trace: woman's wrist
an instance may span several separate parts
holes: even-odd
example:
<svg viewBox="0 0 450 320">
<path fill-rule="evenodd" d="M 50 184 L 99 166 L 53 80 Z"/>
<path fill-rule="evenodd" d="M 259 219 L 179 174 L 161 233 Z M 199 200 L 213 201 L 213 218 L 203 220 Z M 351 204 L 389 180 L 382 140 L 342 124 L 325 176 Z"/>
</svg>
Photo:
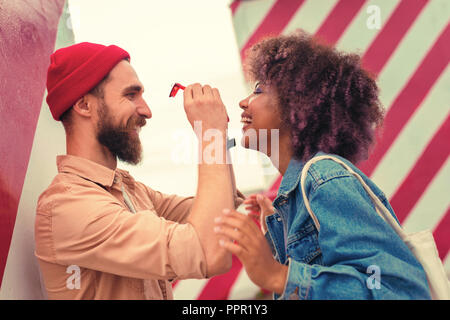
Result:
<svg viewBox="0 0 450 320">
<path fill-rule="evenodd" d="M 288 266 L 280 264 L 281 263 L 276 262 L 276 271 L 272 273 L 272 280 L 269 288 L 265 288 L 271 291 L 281 295 L 284 291 L 285 290 L 285 286 L 288 274 Z"/>
</svg>

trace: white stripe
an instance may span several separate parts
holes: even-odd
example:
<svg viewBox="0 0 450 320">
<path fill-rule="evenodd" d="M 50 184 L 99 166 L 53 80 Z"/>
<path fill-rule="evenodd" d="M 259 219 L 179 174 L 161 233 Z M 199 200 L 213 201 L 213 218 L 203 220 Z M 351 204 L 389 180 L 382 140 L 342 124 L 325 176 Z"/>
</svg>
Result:
<svg viewBox="0 0 450 320">
<path fill-rule="evenodd" d="M 401 91 L 409 79 L 414 73 L 438 37 L 447 25 L 450 14 L 450 1 L 430 1 L 413 24 L 393 54 L 385 67 L 379 76 L 378 80 L 380 85 L 380 99 L 384 106 L 388 109 L 396 97 Z"/>
<path fill-rule="evenodd" d="M 323 0 L 319 1 L 315 0 L 307 0 L 297 11 L 283 31 L 282 34 L 287 34 L 293 31 L 298 28 L 300 28 L 310 33 L 314 34 L 324 21 L 330 12 L 334 7 L 338 0 Z"/>
<path fill-rule="evenodd" d="M 388 20 L 390 16 L 399 3 L 399 0 L 369 0 L 358 13 L 336 45 L 339 50 L 349 51 L 363 53 L 365 52 L 378 34 L 382 29 Z M 372 14 L 367 13 L 367 8 L 374 5 L 380 7 L 381 23 L 381 29 L 369 29 L 367 26 L 367 21 Z"/>
<path fill-rule="evenodd" d="M 238 7 L 233 17 L 233 22 L 236 35 L 236 38 L 239 49 L 242 49 L 252 35 L 257 29 L 268 13 L 276 1 L 274 0 L 261 0 L 257 1 L 242 1 Z"/>
<path fill-rule="evenodd" d="M 450 254 L 447 253 L 447 254 L 444 260 L 444 269 L 446 270 L 447 276 L 450 282 Z"/>
<path fill-rule="evenodd" d="M 371 177 L 381 188 L 386 195 L 388 199 L 393 195 L 415 164 L 417 160 L 425 149 L 435 133 L 444 122 L 449 111 L 450 93 L 448 89 L 450 82 L 450 67 L 447 67 L 418 110 L 413 115 L 410 120 L 404 127 L 392 146 L 386 153 L 376 168 Z"/>
<path fill-rule="evenodd" d="M 450 200 L 449 196 L 450 192 L 450 187 L 449 183 L 450 179 L 450 158 L 448 158 L 444 165 L 430 184 L 406 219 L 403 224 L 404 228 L 409 232 L 413 232 L 427 229 L 434 230 L 440 222 L 450 205 Z"/>
<path fill-rule="evenodd" d="M 262 290 L 252 282 L 248 276 L 244 268 L 242 268 L 231 289 L 228 300 L 238 300 L 255 299 L 260 292 Z"/>
<path fill-rule="evenodd" d="M 207 283 L 209 279 L 187 279 L 185 280 L 180 280 L 176 285 L 173 291 L 174 300 L 195 300 L 200 294 Z"/>
</svg>

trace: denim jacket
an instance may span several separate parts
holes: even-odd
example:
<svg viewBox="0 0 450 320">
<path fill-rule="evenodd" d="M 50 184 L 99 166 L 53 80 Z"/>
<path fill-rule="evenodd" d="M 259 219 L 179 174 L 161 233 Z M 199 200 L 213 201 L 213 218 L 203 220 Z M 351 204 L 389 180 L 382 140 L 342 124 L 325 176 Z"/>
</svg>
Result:
<svg viewBox="0 0 450 320">
<path fill-rule="evenodd" d="M 322 160 L 315 163 L 310 167 L 305 183 L 305 189 L 312 210 L 318 219 L 321 227 L 319 233 L 305 207 L 300 184 L 301 173 L 304 163 L 292 158 L 283 178 L 277 196 L 273 202 L 275 214 L 265 217 L 268 229 L 266 236 L 275 257 L 280 263 L 288 265 L 288 273 L 284 292 L 280 295 L 274 293 L 274 299 L 431 299 L 424 270 L 408 248 L 395 232 L 377 213 L 369 196 L 357 179 L 339 164 L 331 160 Z M 344 161 L 360 175 L 397 220 L 393 210 L 380 189 L 359 170 L 347 160 L 339 158 Z M 321 152 L 315 155 L 325 155 Z"/>
</svg>

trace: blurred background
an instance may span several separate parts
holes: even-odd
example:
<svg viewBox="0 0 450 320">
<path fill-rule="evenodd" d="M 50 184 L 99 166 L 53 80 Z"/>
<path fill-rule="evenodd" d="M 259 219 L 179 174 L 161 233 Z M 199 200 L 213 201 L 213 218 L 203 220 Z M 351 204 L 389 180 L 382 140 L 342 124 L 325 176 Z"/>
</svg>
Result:
<svg viewBox="0 0 450 320">
<path fill-rule="evenodd" d="M 407 231 L 432 229 L 445 269 L 449 271 L 450 223 L 450 72 L 448 66 L 450 55 L 450 2 L 446 0 L 186 0 L 162 1 L 134 0 L 60 0 L 56 1 L 30 0 L 19 2 L 0 0 L 0 142 L 0 299 L 44 299 L 37 263 L 34 258 L 34 212 L 37 199 L 56 174 L 56 155 L 65 153 L 65 138 L 62 125 L 54 121 L 45 102 L 45 80 L 50 54 L 58 48 L 85 41 L 107 45 L 116 44 L 131 53 L 131 63 L 145 87 L 144 96 L 153 114 L 140 134 L 144 149 L 143 163 L 135 167 L 120 163 L 119 167 L 129 171 L 136 179 L 159 191 L 184 195 L 195 194 L 197 181 L 196 154 L 196 139 L 183 111 L 182 94 L 169 99 L 169 92 L 174 81 L 185 85 L 196 82 L 219 88 L 230 118 L 229 135 L 236 139 L 237 145 L 231 152 L 238 188 L 245 194 L 262 192 L 274 199 L 281 179 L 266 157 L 240 147 L 241 130 L 239 102 L 251 92 L 253 84 L 246 83 L 242 69 L 245 50 L 265 36 L 289 33 L 300 27 L 343 50 L 361 53 L 365 67 L 377 76 L 382 102 L 386 109 L 385 128 L 368 161 L 358 164 L 360 168 L 376 182 L 385 193 Z M 234 258 L 232 270 L 227 274 L 208 280 L 185 280 L 174 283 L 174 299 L 268 299 L 271 295 L 252 284 L 238 260 Z"/>
</svg>

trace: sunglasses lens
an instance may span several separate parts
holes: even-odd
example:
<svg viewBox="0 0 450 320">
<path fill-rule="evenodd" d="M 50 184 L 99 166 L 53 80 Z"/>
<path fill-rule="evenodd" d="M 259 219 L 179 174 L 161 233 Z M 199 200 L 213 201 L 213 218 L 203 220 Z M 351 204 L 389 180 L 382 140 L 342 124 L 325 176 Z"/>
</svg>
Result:
<svg viewBox="0 0 450 320">
<path fill-rule="evenodd" d="M 177 93 L 180 88 L 177 84 L 174 84 L 170 92 L 169 97 L 175 97 Z"/>
</svg>

